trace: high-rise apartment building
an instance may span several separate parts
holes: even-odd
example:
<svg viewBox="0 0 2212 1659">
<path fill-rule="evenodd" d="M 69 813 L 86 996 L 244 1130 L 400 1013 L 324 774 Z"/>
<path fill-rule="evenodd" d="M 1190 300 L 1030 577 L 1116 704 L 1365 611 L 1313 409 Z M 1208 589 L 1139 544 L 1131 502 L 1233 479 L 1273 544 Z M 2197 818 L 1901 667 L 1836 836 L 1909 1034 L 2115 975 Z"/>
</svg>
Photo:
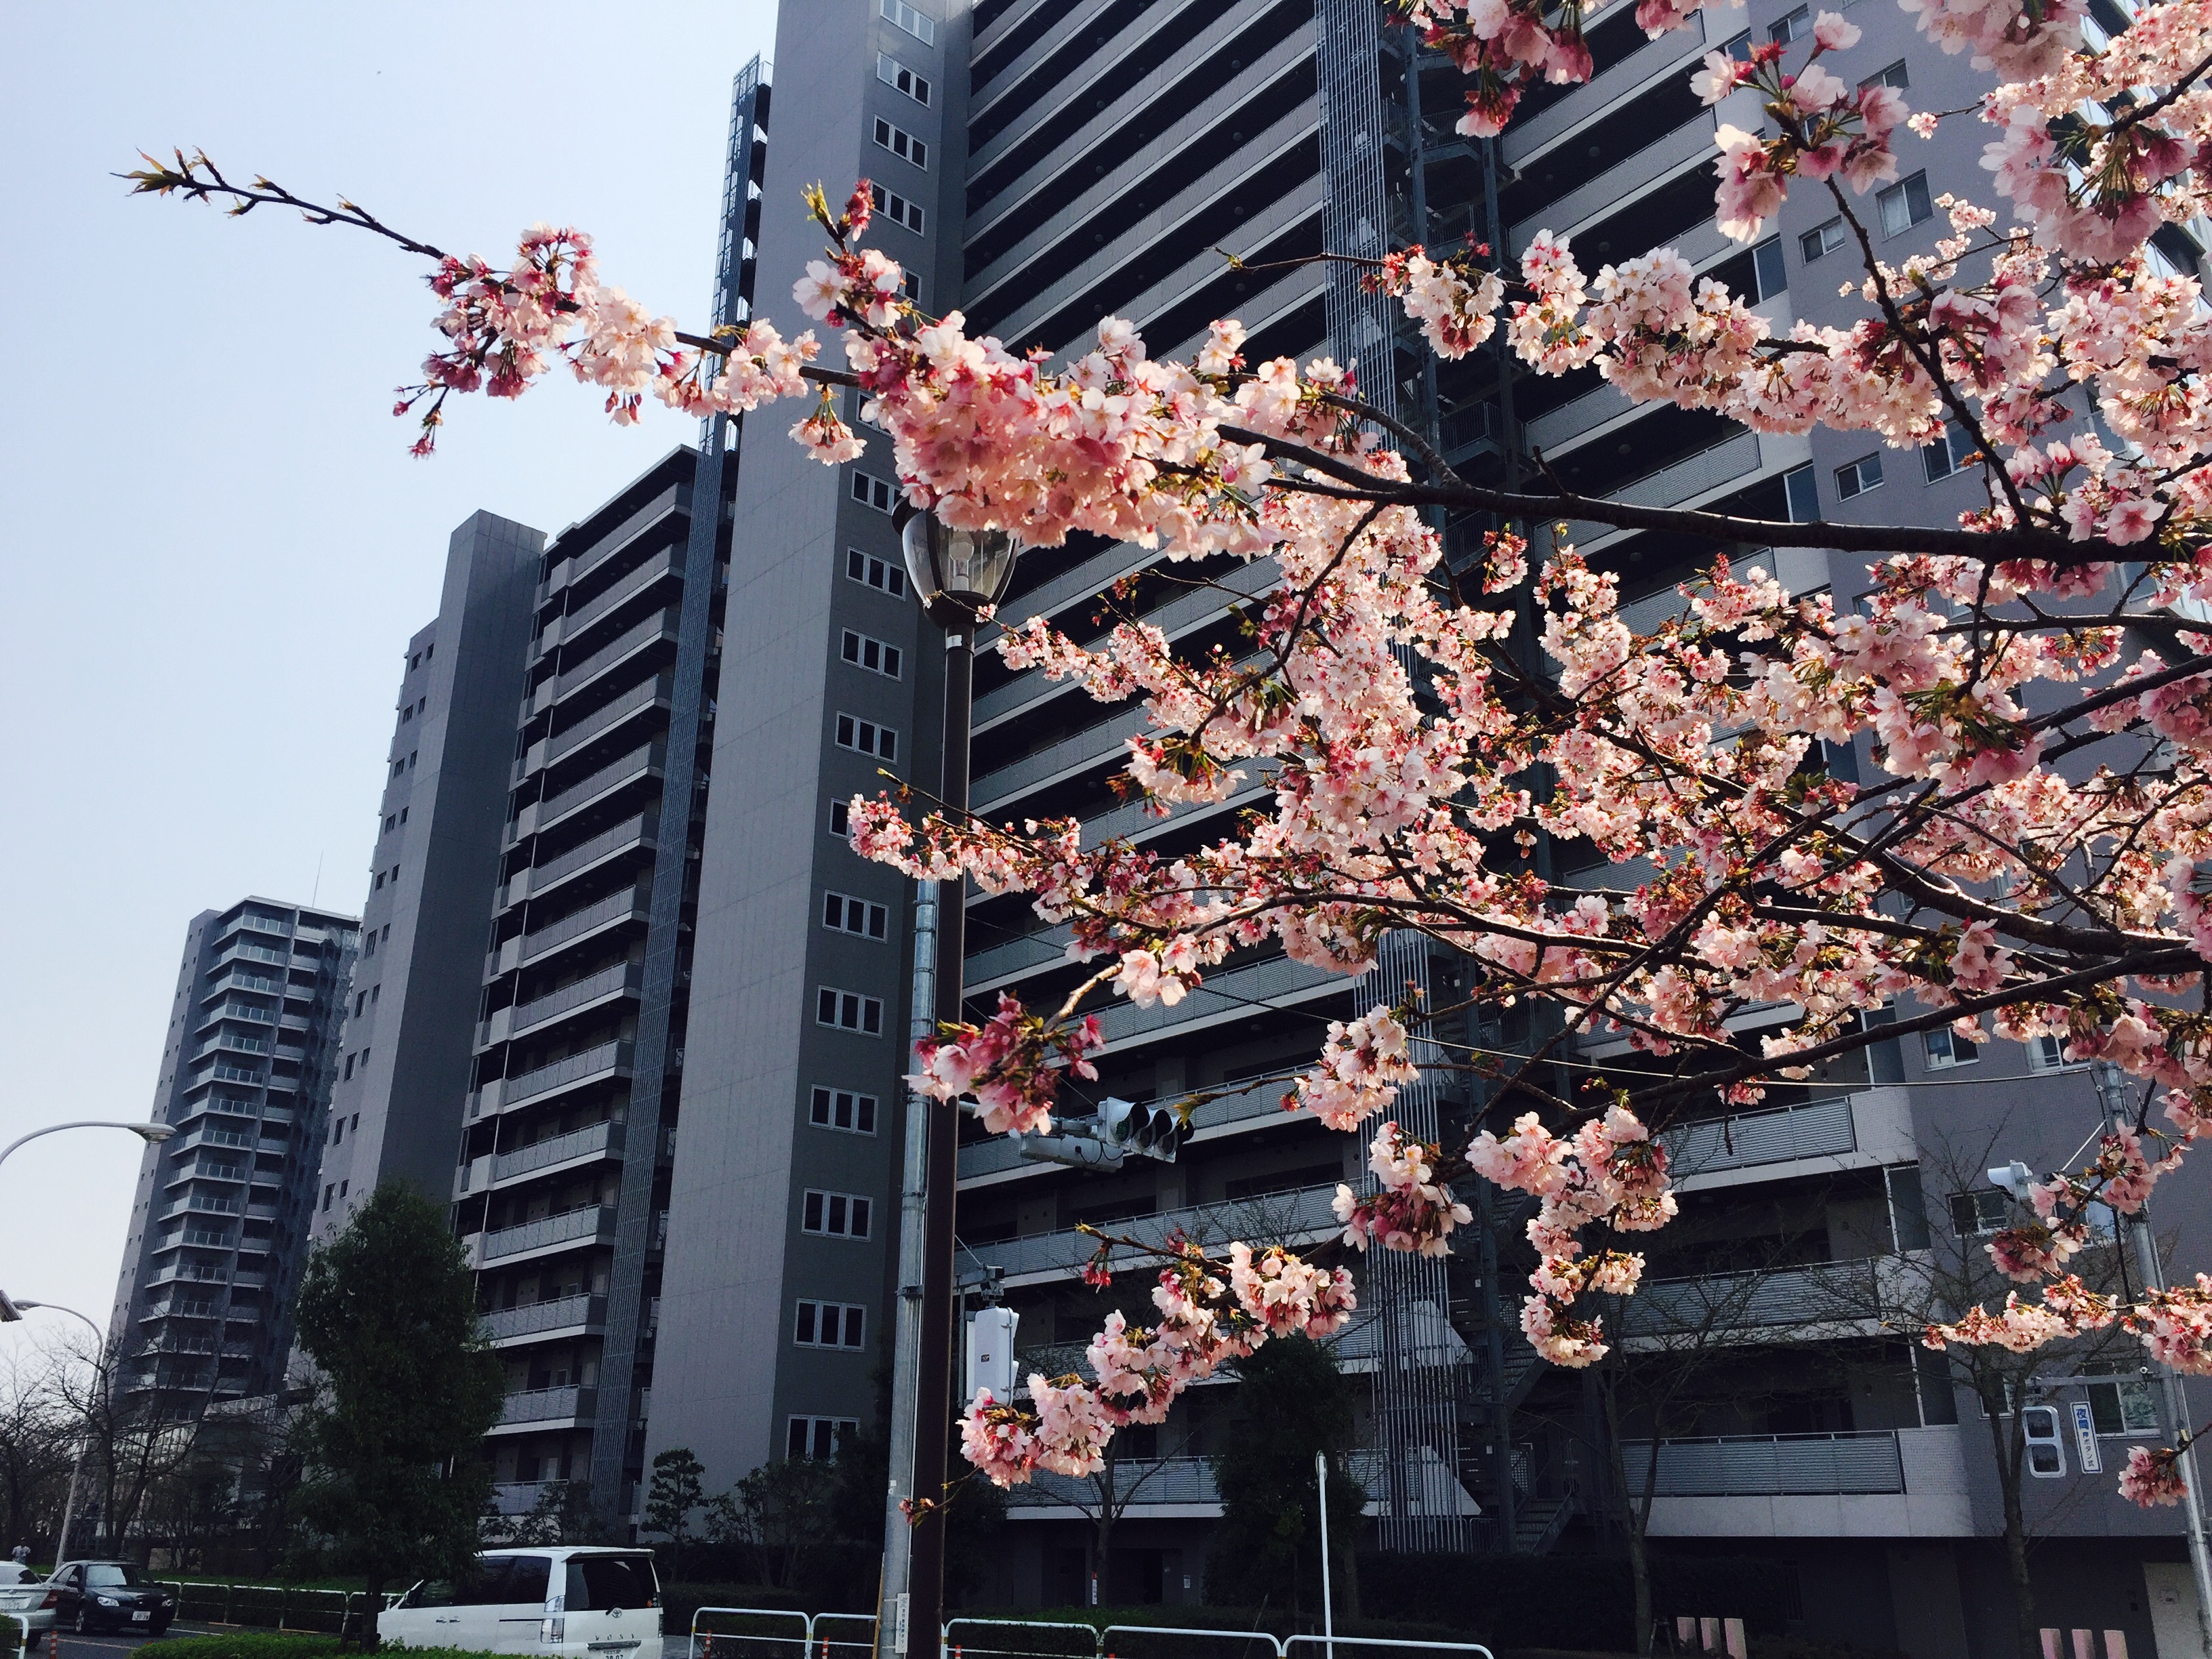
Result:
<svg viewBox="0 0 2212 1659">
<path fill-rule="evenodd" d="M 188 927 L 152 1117 L 179 1133 L 144 1152 L 110 1328 L 120 1352 L 117 1388 L 126 1396 L 152 1396 L 159 1411 L 194 1417 L 211 1404 L 272 1393 L 283 1384 L 290 1342 L 292 1301 L 307 1243 L 319 1151 L 335 1074 L 359 921 L 335 912 L 250 896 L 222 911 L 202 912 Z"/>
</svg>

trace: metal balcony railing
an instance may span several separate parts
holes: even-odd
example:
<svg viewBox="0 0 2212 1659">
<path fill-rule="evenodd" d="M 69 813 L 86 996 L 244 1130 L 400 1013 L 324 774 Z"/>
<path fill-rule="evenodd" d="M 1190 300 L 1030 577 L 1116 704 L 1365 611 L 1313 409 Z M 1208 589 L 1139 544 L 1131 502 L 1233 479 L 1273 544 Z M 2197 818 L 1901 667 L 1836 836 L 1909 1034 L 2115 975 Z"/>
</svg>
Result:
<svg viewBox="0 0 2212 1659">
<path fill-rule="evenodd" d="M 617 1041 L 604 1043 L 517 1076 L 501 1080 L 497 1097 L 501 1108 L 551 1091 L 599 1073 L 622 1069 L 630 1062 L 631 1044 Z"/>
<path fill-rule="evenodd" d="M 493 1159 L 491 1179 L 495 1182 L 509 1179 L 556 1164 L 611 1150 L 618 1153 L 622 1151 L 623 1125 L 611 1122 L 603 1122 L 563 1134 L 551 1137 L 508 1152 L 500 1154 Z"/>
<path fill-rule="evenodd" d="M 624 890 L 550 922 L 544 927 L 522 936 L 520 951 L 520 961 L 526 964 L 569 940 L 608 922 L 628 916 L 646 915 L 646 901 L 633 890 Z"/>
<path fill-rule="evenodd" d="M 1794 1326 L 1832 1326 L 1880 1318 L 1881 1311 L 1878 1258 L 1648 1281 L 1621 1305 L 1620 1328 L 1625 1335 L 1660 1336 Z"/>
<path fill-rule="evenodd" d="M 1734 1496 L 1901 1493 L 1906 1490 L 1897 1435 L 1893 1430 L 1837 1433 L 1726 1437 L 1657 1442 L 1656 1496 Z M 1650 1477 L 1653 1441 L 1626 1441 L 1621 1445 L 1628 1491 L 1639 1494 Z"/>
<path fill-rule="evenodd" d="M 483 1234 L 479 1260 L 484 1263 L 543 1248 L 579 1241 L 592 1240 L 612 1234 L 615 1215 L 613 1206 L 591 1206 Z"/>
<path fill-rule="evenodd" d="M 1338 1228 L 1332 1206 L 1337 1188 L 1334 1183 L 1197 1206 L 1103 1224 L 1109 1232 L 1161 1244 L 1177 1229 L 1195 1239 L 1219 1241 L 1242 1235 L 1257 1234 L 1287 1243 Z M 1097 1249 L 1097 1240 L 1072 1229 L 965 1247 L 975 1260 L 1003 1268 L 1009 1276 L 1078 1272 Z"/>
<path fill-rule="evenodd" d="M 487 1339 L 496 1341 L 531 1335 L 544 1331 L 586 1327 L 605 1320 L 605 1297 L 581 1293 L 518 1307 L 491 1310 L 483 1316 Z"/>
<path fill-rule="evenodd" d="M 595 1389 L 570 1386 L 514 1392 L 506 1396 L 500 1420 L 501 1424 L 528 1423 L 587 1416 L 595 1409 Z"/>
<path fill-rule="evenodd" d="M 1780 1108 L 1684 1125 L 1661 1134 L 1674 1173 L 1680 1176 L 1851 1152 L 1856 1148 L 1852 1104 L 1848 1096 L 1833 1099 Z"/>
</svg>

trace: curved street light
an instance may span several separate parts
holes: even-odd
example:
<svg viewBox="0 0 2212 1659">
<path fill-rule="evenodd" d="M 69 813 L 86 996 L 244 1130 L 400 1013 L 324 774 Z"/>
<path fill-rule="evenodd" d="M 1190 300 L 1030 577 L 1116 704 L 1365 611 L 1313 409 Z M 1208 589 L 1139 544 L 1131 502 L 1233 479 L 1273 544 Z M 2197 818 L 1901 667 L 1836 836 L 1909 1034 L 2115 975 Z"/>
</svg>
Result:
<svg viewBox="0 0 2212 1659">
<path fill-rule="evenodd" d="M 24 1310 L 41 1310 L 67 1313 L 87 1325 L 103 1350 L 106 1339 L 95 1322 L 78 1310 L 66 1306 L 27 1299 L 11 1299 L 0 1291 L 0 1323 L 21 1322 Z M 60 1533 L 57 1541 L 55 1565 L 58 1570 L 65 1558 L 81 1481 L 82 1461 L 88 1447 L 81 1443 L 73 1464 Z M 163 1135 L 147 1137 L 150 1141 L 167 1139 Z"/>
<path fill-rule="evenodd" d="M 174 1126 L 158 1122 L 88 1120 L 53 1124 L 26 1133 L 0 1150 L 0 1163 L 27 1142 L 42 1136 L 70 1129 L 86 1128 L 112 1128 L 130 1131 L 150 1144 L 158 1144 L 172 1138 L 177 1132 Z"/>
<path fill-rule="evenodd" d="M 910 1093 L 904 1146 L 898 1297 L 895 1311 L 893 1413 L 884 1565 L 877 1644 L 878 1659 L 911 1655 L 936 1659 L 942 1630 L 945 1473 L 951 1438 L 958 1108 Z M 946 635 L 941 800 L 948 811 L 963 813 L 968 805 L 975 637 L 984 610 L 1000 604 L 1009 589 L 1024 544 L 1005 531 L 957 529 L 909 506 L 898 523 L 906 573 L 924 612 Z M 915 925 L 913 1031 L 917 1039 L 961 1017 L 965 885 L 921 883 Z"/>
</svg>

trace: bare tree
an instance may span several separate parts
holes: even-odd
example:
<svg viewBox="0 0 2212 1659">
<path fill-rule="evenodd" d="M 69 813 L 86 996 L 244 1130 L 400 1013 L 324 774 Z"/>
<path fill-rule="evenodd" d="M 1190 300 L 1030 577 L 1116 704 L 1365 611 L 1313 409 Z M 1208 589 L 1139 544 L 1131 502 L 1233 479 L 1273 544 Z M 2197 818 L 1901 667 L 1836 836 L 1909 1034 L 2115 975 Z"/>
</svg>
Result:
<svg viewBox="0 0 2212 1659">
<path fill-rule="evenodd" d="M 40 1349 L 27 1354 L 13 1348 L 0 1358 L 0 1549 L 45 1538 L 58 1523 L 65 1498 L 72 1455 L 66 1416 L 55 1383 L 56 1357 Z"/>
<path fill-rule="evenodd" d="M 78 1497 L 79 1513 L 95 1508 L 94 1547 L 118 1555 L 129 1546 L 152 1490 L 191 1458 L 211 1390 L 125 1389 L 118 1385 L 127 1358 L 120 1344 L 112 1339 L 94 1346 L 88 1339 L 70 1345 L 66 1359 L 54 1370 L 54 1389 L 82 1460 Z"/>
</svg>

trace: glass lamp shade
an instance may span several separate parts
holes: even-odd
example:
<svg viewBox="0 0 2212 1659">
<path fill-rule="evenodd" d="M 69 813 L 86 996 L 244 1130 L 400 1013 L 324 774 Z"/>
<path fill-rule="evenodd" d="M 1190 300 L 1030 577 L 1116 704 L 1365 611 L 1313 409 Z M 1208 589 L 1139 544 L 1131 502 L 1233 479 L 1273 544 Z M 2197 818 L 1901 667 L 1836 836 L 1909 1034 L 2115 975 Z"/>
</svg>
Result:
<svg viewBox="0 0 2212 1659">
<path fill-rule="evenodd" d="M 929 513 L 918 513 L 906 521 L 902 532 L 902 554 L 908 576 L 926 612 L 943 627 L 972 624 L 980 608 L 996 605 L 1007 592 L 1022 544 L 1005 531 L 951 529 Z"/>
</svg>

